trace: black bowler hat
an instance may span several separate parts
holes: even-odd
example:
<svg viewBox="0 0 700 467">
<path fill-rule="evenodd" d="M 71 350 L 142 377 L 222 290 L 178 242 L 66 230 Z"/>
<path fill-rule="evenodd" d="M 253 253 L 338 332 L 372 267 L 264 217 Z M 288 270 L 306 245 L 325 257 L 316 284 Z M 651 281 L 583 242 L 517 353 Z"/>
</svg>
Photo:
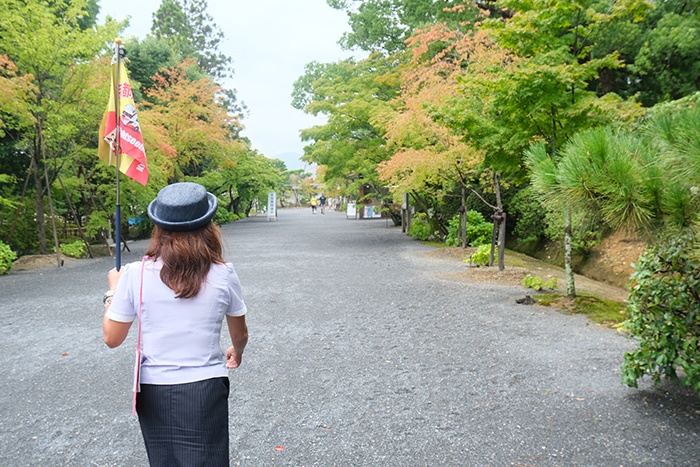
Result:
<svg viewBox="0 0 700 467">
<path fill-rule="evenodd" d="M 163 229 L 173 231 L 191 231 L 202 227 L 212 220 L 216 212 L 218 203 L 216 197 L 199 184 L 188 182 L 183 182 L 169 185 L 160 190 L 156 198 L 148 205 L 148 216 L 156 225 Z"/>
</svg>

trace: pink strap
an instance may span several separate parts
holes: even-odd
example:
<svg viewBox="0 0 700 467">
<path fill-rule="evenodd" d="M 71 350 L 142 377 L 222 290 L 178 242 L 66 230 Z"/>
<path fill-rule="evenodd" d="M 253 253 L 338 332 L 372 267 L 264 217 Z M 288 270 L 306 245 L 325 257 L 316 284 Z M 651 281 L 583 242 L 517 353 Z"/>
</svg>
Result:
<svg viewBox="0 0 700 467">
<path fill-rule="evenodd" d="M 148 256 L 144 256 L 142 259 L 142 263 L 140 283 L 139 300 L 139 308 L 138 315 L 139 323 L 137 337 L 137 349 L 140 350 L 141 348 L 141 319 L 142 313 L 143 291 L 143 283 L 145 264 L 146 260 L 151 258 Z"/>
<path fill-rule="evenodd" d="M 142 259 L 139 296 L 138 325 L 136 351 L 136 359 L 134 373 L 134 382 L 132 408 L 132 416 L 136 416 L 136 405 L 137 395 L 140 390 L 140 379 L 141 357 L 141 321 L 142 313 L 143 291 L 143 281 L 145 265 L 146 260 L 151 258 L 145 255 Z"/>
</svg>

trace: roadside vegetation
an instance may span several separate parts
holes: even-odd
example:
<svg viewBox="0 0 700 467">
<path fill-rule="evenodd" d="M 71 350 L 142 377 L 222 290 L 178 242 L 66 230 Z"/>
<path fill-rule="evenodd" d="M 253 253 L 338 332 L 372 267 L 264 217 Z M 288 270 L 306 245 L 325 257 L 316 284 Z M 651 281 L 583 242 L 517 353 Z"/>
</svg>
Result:
<svg viewBox="0 0 700 467">
<path fill-rule="evenodd" d="M 531 297 L 540 305 L 557 307 L 566 313 L 583 315 L 593 322 L 602 325 L 619 329 L 625 321 L 627 317 L 626 308 L 626 304 L 622 302 L 612 301 L 585 294 L 580 294 L 572 298 L 564 294 L 542 294 Z"/>
</svg>

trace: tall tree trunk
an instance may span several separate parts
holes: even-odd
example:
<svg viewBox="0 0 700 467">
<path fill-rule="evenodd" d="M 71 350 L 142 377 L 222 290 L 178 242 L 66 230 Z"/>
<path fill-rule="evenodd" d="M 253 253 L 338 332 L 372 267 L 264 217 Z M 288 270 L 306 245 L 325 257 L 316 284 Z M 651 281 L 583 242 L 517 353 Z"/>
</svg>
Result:
<svg viewBox="0 0 700 467">
<path fill-rule="evenodd" d="M 406 206 L 406 227 L 407 231 L 410 231 L 411 226 L 412 222 L 412 211 L 410 203 L 410 198 L 408 194 L 407 193 L 405 198 Z"/>
<path fill-rule="evenodd" d="M 402 196 L 403 199 L 401 209 L 401 219 L 402 233 L 407 233 L 408 219 L 409 199 L 407 194 L 404 193 Z"/>
<path fill-rule="evenodd" d="M 572 260 L 572 220 L 570 211 L 567 207 L 565 214 L 565 253 L 564 257 L 567 293 L 568 297 L 576 297 L 575 283 Z"/>
<path fill-rule="evenodd" d="M 35 139 L 34 149 L 32 154 L 33 162 L 34 180 L 35 186 L 36 208 L 37 223 L 39 246 L 39 250 L 40 254 L 47 254 L 45 227 L 45 216 L 43 200 L 43 190 L 42 177 L 40 168 L 41 164 L 40 152 L 38 143 Z"/>
<path fill-rule="evenodd" d="M 492 219 L 493 219 L 493 226 L 491 247 L 489 259 L 489 267 L 493 266 L 494 262 L 494 251 L 497 244 L 498 247 L 498 266 L 500 271 L 503 271 L 505 267 L 504 262 L 505 240 L 505 223 L 506 215 L 503 209 L 500 191 L 500 176 L 496 173 L 494 173 L 493 178 L 494 189 L 497 201 Z"/>
<path fill-rule="evenodd" d="M 458 231 L 457 240 L 457 244 L 464 248 L 468 247 L 467 246 L 466 229 L 467 225 L 466 212 L 466 188 L 462 183 L 461 190 L 461 204 L 459 212 L 460 216 Z"/>
<path fill-rule="evenodd" d="M 504 261 L 505 245 L 506 221 L 506 213 L 502 211 L 501 215 L 501 219 L 499 229 L 499 236 L 498 241 L 499 245 L 498 258 L 498 262 L 499 270 L 503 271 L 505 267 Z"/>
<path fill-rule="evenodd" d="M 504 271 L 505 234 L 505 225 L 506 213 L 504 212 L 502 202 L 500 190 L 500 176 L 498 173 L 494 173 L 493 180 L 497 204 L 498 230 L 499 228 L 498 243 L 498 251 L 499 271 Z"/>
<path fill-rule="evenodd" d="M 61 258 L 60 246 L 57 231 L 51 191 L 51 184 L 48 175 L 48 165 L 45 152 L 45 147 L 43 133 L 43 120 L 38 120 L 38 136 L 39 146 L 44 167 L 44 174 L 49 205 L 53 236 L 57 262 L 57 266 L 60 267 L 64 264 Z"/>
<path fill-rule="evenodd" d="M 233 185 L 229 184 L 228 188 L 229 202 L 227 209 L 228 212 L 233 212 L 234 210 L 234 202 L 233 189 Z"/>
</svg>

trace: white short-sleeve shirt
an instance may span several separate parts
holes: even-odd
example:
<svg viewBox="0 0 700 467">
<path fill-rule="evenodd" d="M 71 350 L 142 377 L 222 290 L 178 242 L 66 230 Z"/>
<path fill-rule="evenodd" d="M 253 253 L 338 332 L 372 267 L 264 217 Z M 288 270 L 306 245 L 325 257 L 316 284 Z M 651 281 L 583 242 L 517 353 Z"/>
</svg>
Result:
<svg viewBox="0 0 700 467">
<path fill-rule="evenodd" d="M 175 298 L 175 293 L 159 279 L 162 263 L 158 261 L 146 260 L 143 273 L 143 292 L 141 327 L 142 353 L 141 384 L 180 384 L 229 375 L 225 365 L 225 355 L 220 345 L 222 323 L 225 315 L 244 316 L 248 309 L 243 301 L 239 279 L 231 263 L 213 264 L 197 296 L 187 299 Z M 109 319 L 120 322 L 132 322 L 137 318 L 139 310 L 139 298 L 142 262 L 134 262 L 124 266 L 110 307 L 106 314 Z"/>
</svg>

